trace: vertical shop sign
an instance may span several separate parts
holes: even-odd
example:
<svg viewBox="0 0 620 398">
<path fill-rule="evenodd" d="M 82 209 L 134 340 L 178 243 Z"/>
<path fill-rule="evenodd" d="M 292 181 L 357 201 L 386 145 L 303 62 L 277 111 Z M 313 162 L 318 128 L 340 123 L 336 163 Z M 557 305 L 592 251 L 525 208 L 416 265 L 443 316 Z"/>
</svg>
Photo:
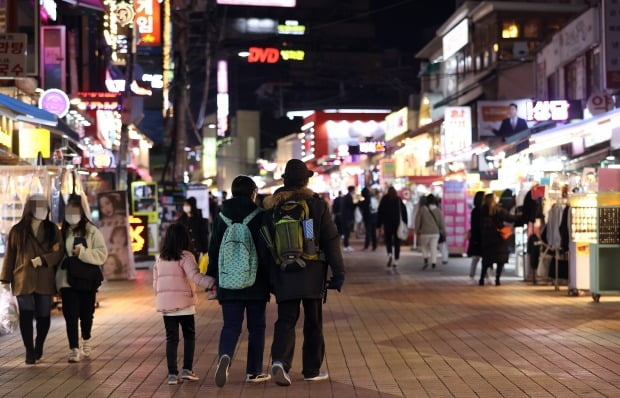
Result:
<svg viewBox="0 0 620 398">
<path fill-rule="evenodd" d="M 607 89 L 620 89 L 620 0 L 603 0 L 603 27 L 605 51 L 605 71 L 604 75 Z"/>
<path fill-rule="evenodd" d="M 12 34 L 0 34 L 0 77 L 25 77 L 26 73 L 26 61 L 27 39 L 27 34 L 10 33 Z"/>
<path fill-rule="evenodd" d="M 446 240 L 451 254 L 463 254 L 466 250 L 466 242 L 465 235 L 469 228 L 469 218 L 467 202 L 467 189 L 466 182 L 462 181 L 444 181 L 444 191 L 442 201 L 442 209 L 444 217 L 446 232 Z"/>
<path fill-rule="evenodd" d="M 160 5 L 158 0 L 134 0 L 135 18 L 135 22 L 137 27 L 138 35 L 137 45 L 142 46 L 151 46 L 155 47 L 161 45 L 161 22 Z"/>
<path fill-rule="evenodd" d="M 394 159 L 382 159 L 380 162 L 381 173 L 380 176 L 380 183 L 382 186 L 386 186 L 392 183 L 396 177 L 396 163 Z"/>
<path fill-rule="evenodd" d="M 444 122 L 444 143 L 443 147 L 444 151 L 442 156 L 446 156 L 450 154 L 454 154 L 468 148 L 472 145 L 472 129 L 471 108 L 466 106 L 467 107 L 448 107 L 445 109 Z"/>
</svg>

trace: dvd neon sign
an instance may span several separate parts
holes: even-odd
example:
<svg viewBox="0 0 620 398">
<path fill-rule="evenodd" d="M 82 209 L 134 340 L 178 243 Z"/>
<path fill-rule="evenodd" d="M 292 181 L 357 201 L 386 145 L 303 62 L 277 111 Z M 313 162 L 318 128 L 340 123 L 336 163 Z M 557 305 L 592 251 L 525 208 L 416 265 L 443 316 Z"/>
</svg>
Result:
<svg viewBox="0 0 620 398">
<path fill-rule="evenodd" d="M 288 50 L 290 49 L 282 50 L 271 47 L 261 48 L 263 47 L 250 47 L 248 53 L 242 53 L 248 57 L 248 63 L 262 63 L 275 64 L 281 60 L 286 61 L 303 61 L 305 57 L 305 52 L 302 50 Z"/>
</svg>

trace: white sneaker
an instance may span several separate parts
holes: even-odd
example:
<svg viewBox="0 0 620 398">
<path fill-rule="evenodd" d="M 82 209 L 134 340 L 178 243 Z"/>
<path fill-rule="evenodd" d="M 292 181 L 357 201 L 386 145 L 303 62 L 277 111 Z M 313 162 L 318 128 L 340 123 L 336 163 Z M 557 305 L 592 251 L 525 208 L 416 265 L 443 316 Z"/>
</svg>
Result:
<svg viewBox="0 0 620 398">
<path fill-rule="evenodd" d="M 304 380 L 307 381 L 318 381 L 327 380 L 329 377 L 328 373 L 325 371 L 321 370 L 316 376 L 310 377 L 304 377 Z"/>
<path fill-rule="evenodd" d="M 76 363 L 80 361 L 80 352 L 78 348 L 72 348 L 68 360 L 69 363 Z"/>
<path fill-rule="evenodd" d="M 283 363 L 277 361 L 272 364 L 272 377 L 276 384 L 283 386 L 291 386 L 291 380 L 288 374 L 283 367 Z"/>
<path fill-rule="evenodd" d="M 262 373 L 258 374 L 247 374 L 246 377 L 245 382 L 248 383 L 258 383 L 265 382 L 271 380 L 271 375 Z"/>
<path fill-rule="evenodd" d="M 84 358 L 89 358 L 91 354 L 91 350 L 90 339 L 86 340 L 83 340 L 82 343 L 81 353 Z"/>
</svg>

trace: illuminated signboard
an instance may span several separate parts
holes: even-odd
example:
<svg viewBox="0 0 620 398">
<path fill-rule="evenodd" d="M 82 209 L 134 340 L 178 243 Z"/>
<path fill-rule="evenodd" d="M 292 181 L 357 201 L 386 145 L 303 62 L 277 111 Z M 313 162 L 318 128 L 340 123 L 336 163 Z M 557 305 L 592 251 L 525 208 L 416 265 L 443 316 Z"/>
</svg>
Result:
<svg viewBox="0 0 620 398">
<path fill-rule="evenodd" d="M 287 35 L 305 35 L 306 25 L 300 25 L 298 21 L 292 20 L 288 20 L 283 24 L 278 24 L 277 29 L 278 34 Z"/>
<path fill-rule="evenodd" d="M 61 90 L 57 89 L 48 89 L 42 93 L 39 99 L 39 108 L 40 108 L 49 112 L 56 115 L 61 118 L 65 116 L 69 112 L 70 104 L 68 96 Z"/>
<path fill-rule="evenodd" d="M 160 11 L 160 5 L 158 0 L 134 0 L 135 18 L 135 23 L 137 27 L 138 35 L 138 40 L 137 45 L 142 46 L 157 46 L 161 45 L 161 31 L 160 22 L 161 18 Z"/>
<path fill-rule="evenodd" d="M 296 0 L 216 0 L 217 4 L 228 5 L 256 6 L 284 7 L 296 7 Z"/>
<path fill-rule="evenodd" d="M 545 100 L 546 101 L 526 101 L 526 114 L 528 120 L 537 121 L 565 121 L 570 119 L 570 114 L 571 102 L 564 100 L 553 100 L 549 101 Z"/>
<path fill-rule="evenodd" d="M 130 215 L 129 218 L 130 229 L 131 245 L 132 250 L 134 254 L 143 255 L 148 255 L 148 228 L 147 230 L 148 222 L 146 216 L 140 216 Z"/>
<path fill-rule="evenodd" d="M 472 125 L 471 108 L 467 106 L 463 107 L 448 107 L 445 109 L 444 120 L 444 133 L 443 137 L 444 141 L 443 149 L 443 155 L 453 154 L 459 151 L 469 148 L 472 144 Z"/>
<path fill-rule="evenodd" d="M 228 121 L 229 111 L 228 77 L 227 68 L 227 61 L 219 60 L 217 68 L 217 91 L 216 102 L 217 110 L 216 108 L 217 122 L 217 137 L 225 137 L 229 129 Z"/>
<path fill-rule="evenodd" d="M 120 110 L 120 98 L 117 93 L 97 92 L 78 92 L 77 95 L 81 100 L 81 103 L 77 106 L 83 110 Z"/>
<path fill-rule="evenodd" d="M 281 50 L 271 47 L 261 48 L 263 47 L 250 47 L 247 56 L 249 63 L 266 63 L 273 64 L 279 62 L 280 60 L 287 61 L 303 61 L 305 57 L 305 52 L 302 50 L 297 50 L 285 49 Z"/>
<path fill-rule="evenodd" d="M 469 42 L 468 20 L 466 18 L 462 21 L 446 34 L 442 37 L 443 56 L 444 60 L 445 60 L 452 56 Z"/>
<path fill-rule="evenodd" d="M 39 128 L 26 128 L 22 127 L 19 131 L 19 156 L 24 159 L 33 159 L 37 158 L 39 152 L 41 152 L 43 158 L 50 158 L 50 130 Z"/>
<path fill-rule="evenodd" d="M 385 121 L 386 121 L 385 134 L 385 140 L 388 141 L 408 131 L 408 108 L 404 107 L 398 111 L 392 113 L 386 116 Z"/>
<path fill-rule="evenodd" d="M 13 124 L 12 120 L 4 116 L 0 116 L 0 146 L 2 146 L 11 152 L 12 148 Z"/>
</svg>

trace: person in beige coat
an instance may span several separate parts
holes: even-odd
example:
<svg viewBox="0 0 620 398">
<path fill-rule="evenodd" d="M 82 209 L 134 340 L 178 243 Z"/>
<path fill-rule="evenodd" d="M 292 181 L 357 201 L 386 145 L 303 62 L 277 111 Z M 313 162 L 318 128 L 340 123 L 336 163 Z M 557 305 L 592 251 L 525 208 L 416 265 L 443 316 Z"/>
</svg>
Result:
<svg viewBox="0 0 620 398">
<path fill-rule="evenodd" d="M 434 195 L 430 194 L 426 196 L 426 204 L 418 209 L 415 220 L 415 228 L 420 240 L 419 245 L 422 251 L 424 262 L 423 271 L 429 266 L 429 258 L 432 268 L 436 267 L 437 258 L 438 252 L 437 248 L 439 242 L 440 234 L 445 235 L 445 225 L 443 215 L 437 204 L 437 200 Z"/>
<path fill-rule="evenodd" d="M 56 292 L 55 279 L 56 268 L 63 256 L 61 232 L 48 218 L 50 209 L 48 200 L 45 196 L 37 194 L 29 197 L 24 206 L 24 210 L 20 221 L 12 227 L 8 235 L 4 260 L 0 276 L 0 281 L 4 283 L 10 283 L 12 291 L 18 301 L 20 331 L 26 351 L 25 364 L 34 364 L 42 357 L 44 344 L 50 325 L 50 320 L 52 297 Z M 37 336 L 33 344 L 33 321 L 36 317 Z"/>
<path fill-rule="evenodd" d="M 72 363 L 79 362 L 81 358 L 88 358 L 91 354 L 91 335 L 96 299 L 96 288 L 86 290 L 69 285 L 66 266 L 62 265 L 58 269 L 56 275 L 56 284 L 62 298 L 62 310 L 66 325 L 66 331 L 70 350 L 68 362 Z M 101 267 L 107 258 L 108 252 L 103 234 L 88 218 L 85 209 L 81 196 L 71 194 L 65 208 L 65 219 L 62 225 L 62 235 L 64 239 L 63 250 L 70 256 L 75 256 L 83 262 L 94 267 Z M 78 321 L 81 330 L 82 342 L 80 351 L 78 328 Z"/>
</svg>

